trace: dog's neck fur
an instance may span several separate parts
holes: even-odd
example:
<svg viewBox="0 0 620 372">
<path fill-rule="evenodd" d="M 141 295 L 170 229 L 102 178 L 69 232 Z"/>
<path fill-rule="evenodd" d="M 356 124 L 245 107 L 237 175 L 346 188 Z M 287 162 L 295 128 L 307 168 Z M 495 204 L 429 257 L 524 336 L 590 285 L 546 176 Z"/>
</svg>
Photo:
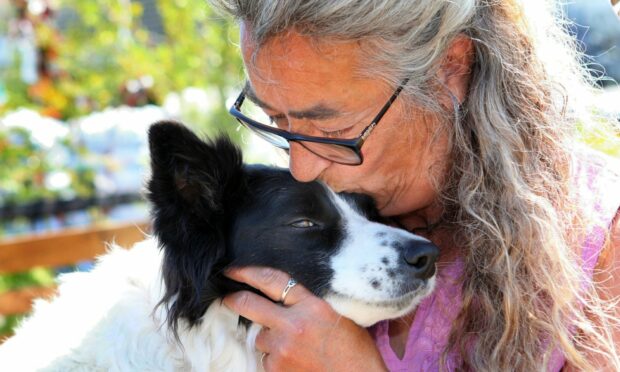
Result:
<svg viewBox="0 0 620 372">
<path fill-rule="evenodd" d="M 34 316 L 24 321 L 13 338 L 7 340 L 0 350 L 0 360 L 3 366 L 12 366 L 25 371 L 37 370 L 50 371 L 76 371 L 133 370 L 137 365 L 141 368 L 151 365 L 153 370 L 164 371 L 256 371 L 259 365 L 254 345 L 254 340 L 260 328 L 257 324 L 250 327 L 239 326 L 239 316 L 233 313 L 218 300 L 212 303 L 198 324 L 191 326 L 185 321 L 179 321 L 178 340 L 166 325 L 166 306 L 155 307 L 163 293 L 160 267 L 162 256 L 155 239 L 147 239 L 130 250 L 113 247 L 110 253 L 102 257 L 93 271 L 87 274 L 79 273 L 66 274 L 61 279 L 58 299 L 51 303 L 41 300 L 36 302 Z M 23 355 L 25 350 L 37 350 L 37 356 Z M 75 316 L 74 306 L 79 306 L 82 311 L 79 318 Z M 92 292 L 98 292 L 97 301 L 92 303 Z"/>
</svg>

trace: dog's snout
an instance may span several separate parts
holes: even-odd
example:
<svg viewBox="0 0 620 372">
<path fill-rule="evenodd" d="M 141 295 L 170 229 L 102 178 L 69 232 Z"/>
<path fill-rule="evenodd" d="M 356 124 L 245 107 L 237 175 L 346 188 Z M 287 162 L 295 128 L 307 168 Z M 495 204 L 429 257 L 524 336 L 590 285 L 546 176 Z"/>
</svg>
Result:
<svg viewBox="0 0 620 372">
<path fill-rule="evenodd" d="M 432 242 L 425 240 L 415 240 L 406 244 L 403 253 L 404 259 L 412 272 L 413 276 L 417 279 L 427 279 L 433 276 L 435 272 L 435 263 L 440 251 Z"/>
</svg>

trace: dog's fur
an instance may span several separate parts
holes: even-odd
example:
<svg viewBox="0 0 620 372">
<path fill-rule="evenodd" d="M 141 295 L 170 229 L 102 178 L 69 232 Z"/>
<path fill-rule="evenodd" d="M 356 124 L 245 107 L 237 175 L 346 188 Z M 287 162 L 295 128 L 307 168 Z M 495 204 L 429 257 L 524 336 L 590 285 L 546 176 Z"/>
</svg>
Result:
<svg viewBox="0 0 620 372">
<path fill-rule="evenodd" d="M 152 126 L 149 133 L 152 173 L 147 189 L 152 211 L 154 236 L 127 250 L 116 247 L 99 259 L 92 272 L 67 274 L 61 277 L 58 295 L 52 302 L 40 300 L 35 303 L 34 312 L 0 348 L 1 370 L 22 371 L 166 371 L 181 370 L 239 371 L 260 369 L 253 341 L 261 326 L 247 324 L 216 300 L 237 290 L 251 288 L 226 278 L 222 273 L 226 267 L 269 266 L 287 272 L 315 294 L 323 298 L 338 312 L 363 326 L 368 326 L 380 320 L 399 317 L 409 312 L 433 287 L 437 249 L 427 240 L 398 229 L 378 223 L 378 214 L 370 197 L 351 194 L 336 194 L 319 182 L 297 183 L 285 169 L 243 165 L 240 152 L 226 139 L 209 142 L 202 141 L 179 123 L 162 122 Z"/>
</svg>

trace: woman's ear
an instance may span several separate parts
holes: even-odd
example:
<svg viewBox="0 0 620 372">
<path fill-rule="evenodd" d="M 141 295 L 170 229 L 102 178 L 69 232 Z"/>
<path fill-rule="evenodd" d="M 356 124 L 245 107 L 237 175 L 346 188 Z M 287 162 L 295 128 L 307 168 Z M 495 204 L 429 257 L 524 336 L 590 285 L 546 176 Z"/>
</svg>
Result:
<svg viewBox="0 0 620 372">
<path fill-rule="evenodd" d="M 466 99 L 469 86 L 470 74 L 474 56 L 474 47 L 472 39 L 462 34 L 454 38 L 449 47 L 438 72 L 437 76 L 441 84 L 461 103 Z M 446 97 L 448 107 L 452 106 L 450 97 Z"/>
</svg>

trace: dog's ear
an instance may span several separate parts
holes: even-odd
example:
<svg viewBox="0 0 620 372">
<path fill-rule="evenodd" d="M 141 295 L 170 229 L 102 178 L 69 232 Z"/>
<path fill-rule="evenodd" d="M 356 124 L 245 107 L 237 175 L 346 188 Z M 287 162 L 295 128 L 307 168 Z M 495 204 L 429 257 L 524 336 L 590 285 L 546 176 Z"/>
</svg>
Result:
<svg viewBox="0 0 620 372">
<path fill-rule="evenodd" d="M 182 205 L 186 208 L 190 208 L 192 212 L 206 218 L 223 213 L 227 203 L 236 199 L 232 196 L 228 193 L 241 185 L 243 171 L 241 151 L 226 137 L 222 136 L 213 141 L 199 139 L 194 133 L 180 123 L 169 121 L 162 121 L 152 125 L 149 131 L 149 141 L 152 173 L 152 177 L 148 187 L 149 194 L 154 194 L 155 200 L 151 200 L 156 206 Z"/>
<path fill-rule="evenodd" d="M 147 188 L 147 196 L 152 205 L 153 230 L 164 250 L 163 274 L 166 290 L 161 303 L 168 307 L 168 323 L 176 331 L 179 319 L 184 318 L 192 324 L 197 323 L 212 301 L 220 295 L 210 279 L 225 256 L 225 228 L 229 215 L 244 194 L 245 178 L 240 150 L 227 138 L 221 137 L 214 141 L 203 141 L 181 124 L 168 121 L 155 123 L 149 130 L 149 139 L 152 173 Z"/>
</svg>

